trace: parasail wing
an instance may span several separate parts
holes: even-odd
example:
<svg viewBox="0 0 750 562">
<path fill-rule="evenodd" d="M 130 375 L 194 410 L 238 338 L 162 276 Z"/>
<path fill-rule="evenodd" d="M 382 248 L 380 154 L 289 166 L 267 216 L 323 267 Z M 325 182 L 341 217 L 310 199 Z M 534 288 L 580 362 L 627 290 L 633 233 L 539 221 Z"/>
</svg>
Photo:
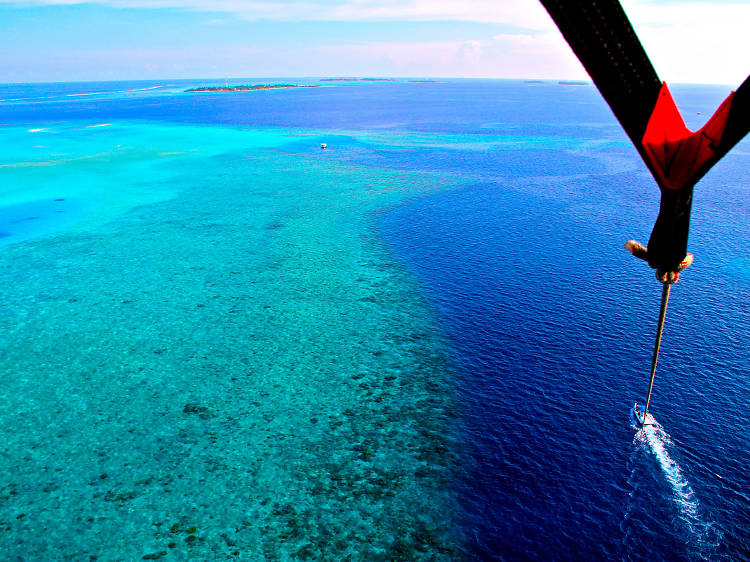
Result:
<svg viewBox="0 0 750 562">
<path fill-rule="evenodd" d="M 695 132 L 688 130 L 665 83 L 660 80 L 618 0 L 540 0 L 591 77 L 654 176 L 662 192 L 659 215 L 643 257 L 660 272 L 678 272 L 686 257 L 686 253 L 693 186 L 710 168 L 750 131 L 750 77 L 729 96 L 703 128 Z"/>
<path fill-rule="evenodd" d="M 666 85 L 660 80 L 618 0 L 540 0 L 585 68 L 635 146 L 653 173 L 661 187 L 674 190 L 693 185 L 722 157 L 750 131 L 750 77 L 728 98 L 705 127 L 695 133 L 687 130 Z"/>
<path fill-rule="evenodd" d="M 722 157 L 736 144 L 746 135 L 750 132 L 750 77 L 749 75 L 733 94 L 731 107 L 730 107 L 724 132 L 718 144 L 716 152 L 715 160 L 705 168 L 704 173 L 717 161 Z"/>
<path fill-rule="evenodd" d="M 660 80 L 618 0 L 540 0 L 581 62 L 635 146 L 645 158 L 641 144 L 642 139 L 662 85 Z"/>
</svg>

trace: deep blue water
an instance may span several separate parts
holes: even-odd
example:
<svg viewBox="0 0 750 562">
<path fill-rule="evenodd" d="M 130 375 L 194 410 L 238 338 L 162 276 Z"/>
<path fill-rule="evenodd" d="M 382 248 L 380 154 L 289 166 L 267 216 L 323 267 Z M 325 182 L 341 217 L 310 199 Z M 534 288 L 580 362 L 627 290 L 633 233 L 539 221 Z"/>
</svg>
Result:
<svg viewBox="0 0 750 562">
<path fill-rule="evenodd" d="M 455 364 L 462 448 L 457 482 L 461 539 L 469 559 L 578 559 L 687 560 L 709 558 L 742 559 L 750 556 L 750 472 L 749 422 L 750 232 L 750 146 L 746 140 L 697 186 L 690 248 L 697 260 L 673 289 L 652 407 L 659 430 L 639 436 L 628 423 L 628 407 L 645 396 L 660 290 L 650 270 L 621 249 L 630 237 L 646 242 L 659 203 L 656 187 L 593 86 L 532 85 L 513 81 L 386 82 L 323 85 L 318 88 L 258 93 L 252 103 L 233 95 L 189 96 L 179 91 L 201 81 L 170 82 L 146 91 L 158 82 L 0 86 L 0 124 L 39 123 L 78 119 L 155 121 L 324 130 L 330 148 L 321 157 L 368 167 L 441 173 L 462 180 L 465 187 L 429 195 L 377 215 L 377 228 L 404 266 L 415 275 L 438 315 Z M 692 127 L 727 95 L 721 87 L 675 87 L 675 97 Z M 285 148 L 302 154 L 312 151 L 307 142 Z"/>
</svg>

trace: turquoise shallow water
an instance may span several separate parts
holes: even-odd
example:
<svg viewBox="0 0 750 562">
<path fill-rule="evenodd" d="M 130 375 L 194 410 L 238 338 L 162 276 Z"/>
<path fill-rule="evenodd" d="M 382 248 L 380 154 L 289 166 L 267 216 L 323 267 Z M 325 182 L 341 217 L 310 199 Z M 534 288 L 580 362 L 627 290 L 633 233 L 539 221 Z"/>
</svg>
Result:
<svg viewBox="0 0 750 562">
<path fill-rule="evenodd" d="M 170 198 L 190 186 L 183 171 L 201 159 L 235 150 L 250 150 L 282 145 L 287 139 L 282 131 L 255 131 L 213 127 L 179 127 L 158 123 L 111 123 L 59 122 L 19 126 L 5 126 L 1 130 L 5 147 L 0 155 L 0 180 L 3 186 L 2 195 L 5 237 L 0 242 L 11 243 L 23 238 L 52 233 L 60 228 L 95 226 L 106 222 L 133 207 Z M 203 168 L 205 174 L 224 172 Z M 59 203 L 48 210 L 50 202 Z M 28 224 L 31 216 L 34 224 Z"/>
<path fill-rule="evenodd" d="M 697 259 L 673 291 L 652 406 L 659 427 L 645 435 L 634 432 L 627 411 L 645 393 L 660 290 L 650 270 L 621 249 L 626 238 L 647 239 L 658 205 L 658 190 L 594 87 L 483 80 L 432 83 L 386 82 L 207 96 L 180 93 L 188 84 L 147 83 L 0 85 L 0 411 L 7 444 L 0 457 L 0 550 L 11 559 L 157 559 L 336 560 L 493 559 L 736 560 L 748 552 L 748 418 L 748 264 L 747 143 L 743 141 L 696 188 L 690 247 Z M 690 126 L 727 96 L 721 87 L 675 88 Z"/>
<path fill-rule="evenodd" d="M 290 130 L 262 131 L 131 122 L 89 129 L 86 123 L 66 123 L 35 132 L 13 127 L 0 132 L 17 140 L 3 158 L 6 185 L 34 185 L 5 194 L 7 201 L 39 216 L 32 229 L 7 237 L 0 258 L 4 310 L 0 322 L 3 407 L 0 418 L 7 437 L 0 465 L 6 477 L 0 492 L 0 518 L 6 555 L 13 559 L 139 559 L 146 554 L 173 559 L 260 558 L 374 559 L 450 557 L 453 549 L 449 479 L 452 471 L 450 368 L 429 311 L 410 277 L 399 268 L 372 230 L 374 211 L 451 184 L 440 176 L 362 168 L 280 151 L 288 141 L 320 143 L 314 135 Z M 42 210 L 51 201 L 75 216 L 64 224 Z"/>
</svg>

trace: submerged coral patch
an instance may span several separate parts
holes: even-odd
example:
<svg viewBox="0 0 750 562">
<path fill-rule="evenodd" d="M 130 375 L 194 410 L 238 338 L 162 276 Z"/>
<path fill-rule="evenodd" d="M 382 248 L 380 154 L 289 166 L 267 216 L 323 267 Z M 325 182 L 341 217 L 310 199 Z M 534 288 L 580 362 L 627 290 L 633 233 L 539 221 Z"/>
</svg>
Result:
<svg viewBox="0 0 750 562">
<path fill-rule="evenodd" d="M 431 177 L 367 169 L 268 151 L 247 151 L 182 161 L 173 181 L 184 186 L 175 198 L 136 208 L 107 224 L 7 247 L 0 257 L 4 304 L 0 328 L 14 345 L 2 347 L 2 426 L 10 429 L 0 467 L 7 476 L 0 506 L 4 551 L 8 557 L 98 559 L 271 559 L 448 559 L 454 551 L 450 481 L 453 467 L 451 373 L 432 315 L 408 276 L 374 234 L 372 211 L 438 187 Z"/>
</svg>

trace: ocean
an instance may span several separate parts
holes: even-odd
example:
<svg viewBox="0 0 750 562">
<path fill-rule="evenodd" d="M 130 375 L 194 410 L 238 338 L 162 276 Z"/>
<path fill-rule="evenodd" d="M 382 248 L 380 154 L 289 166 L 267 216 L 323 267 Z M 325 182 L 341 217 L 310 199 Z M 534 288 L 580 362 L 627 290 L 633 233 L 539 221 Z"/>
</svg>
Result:
<svg viewBox="0 0 750 562">
<path fill-rule="evenodd" d="M 224 84 L 209 80 L 0 85 L 0 423 L 6 438 L 0 459 L 0 547 L 8 560 L 599 560 L 741 560 L 750 558 L 750 458 L 748 413 L 750 349 L 750 140 L 743 141 L 696 186 L 689 249 L 697 258 L 673 288 L 652 402 L 655 424 L 639 432 L 629 421 L 630 406 L 645 399 L 661 289 L 651 270 L 621 247 L 631 237 L 646 243 L 658 208 L 658 188 L 593 85 L 499 80 L 284 80 L 234 79 L 233 84 L 289 82 L 315 87 L 221 93 L 184 93 L 190 87 Z M 678 85 L 672 90 L 689 127 L 698 128 L 729 92 L 726 87 Z"/>
</svg>

